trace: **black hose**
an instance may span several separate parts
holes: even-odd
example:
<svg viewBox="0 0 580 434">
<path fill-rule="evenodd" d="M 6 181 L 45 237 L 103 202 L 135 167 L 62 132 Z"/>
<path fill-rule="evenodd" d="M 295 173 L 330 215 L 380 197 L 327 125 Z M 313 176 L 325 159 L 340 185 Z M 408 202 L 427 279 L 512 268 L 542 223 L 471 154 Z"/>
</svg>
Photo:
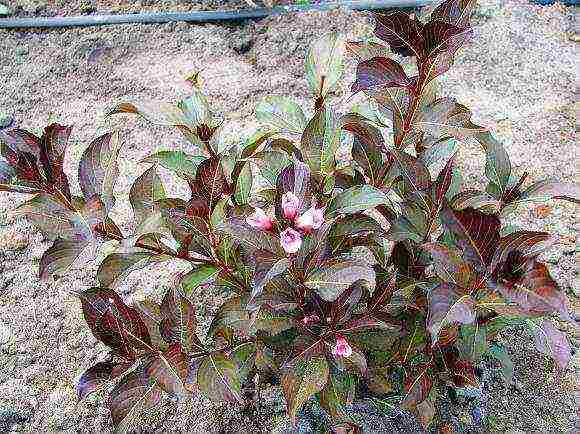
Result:
<svg viewBox="0 0 580 434">
<path fill-rule="evenodd" d="M 430 4 L 433 0 L 377 0 L 373 1 L 342 1 L 334 3 L 328 3 L 267 8 L 249 9 L 233 11 L 209 11 L 171 12 L 107 15 L 95 15 L 66 17 L 30 18 L 0 19 L 0 28 L 45 28 L 107 25 L 133 23 L 163 23 L 184 21 L 189 22 L 201 22 L 234 21 L 263 18 L 272 15 L 279 15 L 289 13 L 313 11 L 325 11 L 341 7 L 353 10 L 374 10 L 381 9 L 419 7 Z"/>
</svg>

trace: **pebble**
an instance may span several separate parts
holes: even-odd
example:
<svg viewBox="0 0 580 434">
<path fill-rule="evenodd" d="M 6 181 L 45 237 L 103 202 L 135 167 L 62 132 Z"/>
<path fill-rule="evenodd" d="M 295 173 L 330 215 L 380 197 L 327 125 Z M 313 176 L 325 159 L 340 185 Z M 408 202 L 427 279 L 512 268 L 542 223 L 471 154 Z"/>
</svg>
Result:
<svg viewBox="0 0 580 434">
<path fill-rule="evenodd" d="M 11 126 L 13 124 L 14 120 L 13 116 L 7 113 L 0 113 L 0 129 L 7 128 Z"/>
</svg>

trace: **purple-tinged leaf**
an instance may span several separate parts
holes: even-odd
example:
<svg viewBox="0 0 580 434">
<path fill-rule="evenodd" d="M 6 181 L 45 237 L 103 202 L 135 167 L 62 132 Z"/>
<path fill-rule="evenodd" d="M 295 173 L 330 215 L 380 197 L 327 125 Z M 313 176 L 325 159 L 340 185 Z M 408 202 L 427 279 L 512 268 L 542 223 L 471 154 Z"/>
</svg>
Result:
<svg viewBox="0 0 580 434">
<path fill-rule="evenodd" d="M 440 213 L 441 218 L 444 224 L 454 237 L 456 243 L 460 250 L 462 250 L 464 259 L 478 271 L 483 271 L 491 261 L 500 241 L 500 236 L 499 232 L 501 224 L 499 219 L 493 215 L 488 215 L 474 209 L 468 208 L 461 211 L 454 211 L 448 207 L 444 206 Z"/>
<path fill-rule="evenodd" d="M 304 285 L 308 288 L 317 292 L 324 301 L 334 301 L 348 288 L 357 281 L 362 280 L 366 281 L 371 289 L 375 287 L 375 272 L 370 266 L 362 262 L 348 261 L 342 262 L 331 262 L 323 264 L 320 268 L 309 274 L 306 278 Z"/>
<path fill-rule="evenodd" d="M 46 251 L 44 253 L 40 260 L 39 269 L 39 276 L 41 280 L 45 280 L 56 274 L 61 274 L 68 270 L 69 268 L 82 252 L 87 245 L 88 244 L 84 243 L 57 238 L 51 247 Z"/>
<path fill-rule="evenodd" d="M 413 120 L 414 127 L 437 138 L 446 138 L 453 137 L 458 139 L 462 139 L 483 133 L 485 129 L 472 123 L 471 120 L 471 111 L 451 98 L 445 97 L 436 100 L 430 104 L 421 108 Z"/>
<path fill-rule="evenodd" d="M 164 255 L 160 255 L 144 251 L 136 251 L 127 253 L 115 253 L 108 255 L 98 268 L 97 277 L 101 286 L 106 287 L 116 287 L 132 272 L 136 270 L 141 269 L 152 263 L 163 261 L 170 258 Z"/>
<path fill-rule="evenodd" d="M 433 191 L 434 201 L 437 207 L 439 208 L 443 202 L 449 189 L 451 185 L 453 176 L 454 160 L 454 156 L 453 154 L 441 171 L 438 176 L 432 187 Z M 436 211 L 438 212 L 437 208 Z"/>
<path fill-rule="evenodd" d="M 253 305 L 255 300 L 262 292 L 264 286 L 275 277 L 283 273 L 288 269 L 290 262 L 288 258 L 283 258 L 267 250 L 258 250 L 254 253 L 255 267 L 253 286 L 249 304 Z"/>
<path fill-rule="evenodd" d="M 133 302 L 133 308 L 135 309 L 146 326 L 152 343 L 152 347 L 164 351 L 168 346 L 167 344 L 163 339 L 160 332 L 160 325 L 163 319 L 161 311 L 160 305 L 150 300 L 142 300 Z"/>
<path fill-rule="evenodd" d="M 94 231 L 95 227 L 105 221 L 105 210 L 100 198 L 94 197 L 85 203 L 78 204 L 79 208 L 74 210 L 69 206 L 52 196 L 45 193 L 41 193 L 21 205 L 12 212 L 16 215 L 24 215 L 44 233 L 55 235 L 63 239 L 83 243 L 94 240 L 95 236 Z"/>
<path fill-rule="evenodd" d="M 180 345 L 177 343 L 170 346 L 167 350 L 150 355 L 145 361 L 143 365 L 143 371 L 149 377 L 150 381 L 154 382 L 163 390 L 173 396 L 182 397 L 186 396 L 188 393 L 185 382 L 188 376 L 189 366 L 187 356 L 182 350 Z"/>
<path fill-rule="evenodd" d="M 575 203 L 580 203 L 580 184 L 576 183 L 565 183 L 545 180 L 534 183 L 518 195 L 517 200 L 536 200 L 559 199 L 566 200 Z"/>
<path fill-rule="evenodd" d="M 517 252 L 520 259 L 531 258 L 535 258 L 552 246 L 557 241 L 557 237 L 544 232 L 526 231 L 516 231 L 500 239 L 499 244 L 495 252 L 489 267 L 490 272 L 495 272 L 497 267 L 505 263 L 509 257 Z"/>
<path fill-rule="evenodd" d="M 205 396 L 214 401 L 224 402 L 242 403 L 241 383 L 238 374 L 238 366 L 229 356 L 222 352 L 215 352 L 208 355 L 201 360 L 197 373 L 197 383 L 200 390 Z"/>
<path fill-rule="evenodd" d="M 203 346 L 197 335 L 197 323 L 194 306 L 179 289 L 174 288 L 167 291 L 163 299 L 160 310 L 163 318 L 160 324 L 160 333 L 164 340 L 169 344 L 179 344 L 182 349 L 185 353 L 189 353 L 199 351 L 203 351 Z"/>
<path fill-rule="evenodd" d="M 115 198 L 113 192 L 114 186 L 119 173 L 118 169 L 117 160 L 120 149 L 120 141 L 118 133 L 107 133 L 95 139 L 84 152 L 79 163 L 78 175 L 81 188 L 86 201 L 96 195 L 100 196 L 108 213 L 115 204 Z"/>
<path fill-rule="evenodd" d="M 161 390 L 155 381 L 151 381 L 148 375 L 141 369 L 137 369 L 126 376 L 111 392 L 109 396 L 108 404 L 111 414 L 113 423 L 117 429 L 130 425 L 141 411 L 151 409 L 160 403 L 162 395 Z"/>
<path fill-rule="evenodd" d="M 38 167 L 36 158 L 32 153 L 20 151 L 13 145 L 8 145 L 5 141 L 4 136 L 0 132 L 0 191 L 7 191 L 28 192 L 35 193 L 44 186 L 44 180 L 41 175 Z"/>
<path fill-rule="evenodd" d="M 118 295 L 113 290 L 102 288 L 93 288 L 80 293 L 81 303 L 84 317 L 94 336 L 106 345 L 115 350 L 129 360 L 134 359 L 136 351 L 151 350 L 151 341 L 146 326 L 135 309 L 126 305 Z"/>
<path fill-rule="evenodd" d="M 271 233 L 259 230 L 248 225 L 244 220 L 235 217 L 226 220 L 223 224 L 216 228 L 218 230 L 230 236 L 236 242 L 253 251 L 260 250 L 267 250 L 281 257 L 285 255 L 280 244 L 278 237 Z"/>
<path fill-rule="evenodd" d="M 332 173 L 335 167 L 335 155 L 340 144 L 341 132 L 340 124 L 338 116 L 330 108 L 323 106 L 308 123 L 302 135 L 300 148 L 305 162 L 312 172 L 327 175 Z"/>
<path fill-rule="evenodd" d="M 412 409 L 418 404 L 424 401 L 428 396 L 433 386 L 433 382 L 429 366 L 422 366 L 417 372 L 407 373 L 404 384 L 404 388 L 406 394 L 401 405 L 405 408 Z"/>
<path fill-rule="evenodd" d="M 377 37 L 388 43 L 393 52 L 403 55 L 413 55 L 418 58 L 422 58 L 424 53 L 423 47 L 422 24 L 415 18 L 411 18 L 407 13 L 398 11 L 390 14 L 384 15 L 376 14 L 375 17 L 376 24 L 374 32 Z"/>
<path fill-rule="evenodd" d="M 430 254 L 433 261 L 434 268 L 437 275 L 443 282 L 450 283 L 463 288 L 470 288 L 475 282 L 477 277 L 474 273 L 472 267 L 463 259 L 462 254 L 459 250 L 451 248 L 439 243 L 429 243 L 421 247 Z"/>
<path fill-rule="evenodd" d="M 457 324 L 471 324 L 475 319 L 474 302 L 469 293 L 466 293 L 464 289 L 448 283 L 443 283 L 431 290 L 428 295 L 429 309 L 429 316 L 427 322 L 427 327 L 431 334 L 432 342 L 433 346 L 437 343 L 439 335 L 442 329 L 450 325 Z"/>
<path fill-rule="evenodd" d="M 132 362 L 124 363 L 117 363 L 110 361 L 106 361 L 102 362 L 99 362 L 84 372 L 78 381 L 77 388 L 77 395 L 81 401 L 91 394 L 107 386 L 112 381 L 123 374 L 132 366 Z"/>
<path fill-rule="evenodd" d="M 378 185 L 380 181 L 379 176 L 383 167 L 383 159 L 381 150 L 384 146 L 384 140 L 379 129 L 373 126 L 362 117 L 355 114 L 351 114 L 341 117 L 342 128 L 354 135 L 354 140 L 352 148 L 352 155 L 354 159 L 359 165 L 370 180 L 370 184 Z"/>
<path fill-rule="evenodd" d="M 550 320 L 543 320 L 540 326 L 534 329 L 534 339 L 536 348 L 542 353 L 552 357 L 556 363 L 557 369 L 560 374 L 564 373 L 568 366 L 571 358 L 571 348 L 566 334 L 556 329 Z"/>
<path fill-rule="evenodd" d="M 56 187 L 69 201 L 71 197 L 68 180 L 63 171 L 63 165 L 66 150 L 68 146 L 68 142 L 72 127 L 63 126 L 58 124 L 51 124 L 45 128 L 41 141 L 40 155 L 39 159 L 42 165 L 48 183 Z"/>
<path fill-rule="evenodd" d="M 214 337 L 225 330 L 231 329 L 246 335 L 250 335 L 252 328 L 252 319 L 250 313 L 247 308 L 247 297 L 243 296 L 235 296 L 225 301 L 220 307 L 213 318 L 207 333 L 208 337 Z"/>
<path fill-rule="evenodd" d="M 358 315 L 347 322 L 347 323 L 340 325 L 340 333 L 347 335 L 349 334 L 362 333 L 381 330 L 379 331 L 395 332 L 400 330 L 400 326 L 388 323 L 378 318 L 378 316 L 364 315 Z"/>
<path fill-rule="evenodd" d="M 295 422 L 296 416 L 303 405 L 309 398 L 324 388 L 328 380 L 329 374 L 329 370 L 328 363 L 324 357 L 317 356 L 304 360 L 300 360 L 283 370 L 281 382 L 283 392 L 285 397 L 287 412 L 291 420 Z"/>
<path fill-rule="evenodd" d="M 299 203 L 298 214 L 300 214 L 310 207 L 312 194 L 311 189 L 311 174 L 308 165 L 298 161 L 296 161 L 282 169 L 277 178 L 276 183 L 276 216 L 281 220 L 284 214 L 281 206 L 282 198 L 285 193 L 293 193 L 298 199 Z"/>
<path fill-rule="evenodd" d="M 2 137 L 7 144 L 12 148 L 20 152 L 30 154 L 36 162 L 40 159 L 41 139 L 28 131 L 21 129 L 11 129 L 13 130 L 6 131 L 2 133 Z"/>
<path fill-rule="evenodd" d="M 356 80 L 350 89 L 354 93 L 364 91 L 368 94 L 377 94 L 383 89 L 388 88 L 403 87 L 407 87 L 411 85 L 411 81 L 407 76 L 400 64 L 391 59 L 383 57 L 376 57 L 359 63 L 357 67 Z"/>
<path fill-rule="evenodd" d="M 376 57 L 387 58 L 391 55 L 390 50 L 384 45 L 372 42 L 354 41 L 346 41 L 345 46 L 347 53 L 354 56 L 358 62 L 364 62 Z"/>
<path fill-rule="evenodd" d="M 419 192 L 428 189 L 431 184 L 431 178 L 430 173 L 421 160 L 401 150 L 392 150 L 389 154 L 394 160 L 400 176 L 403 181 L 407 191 L 412 192 Z"/>
<path fill-rule="evenodd" d="M 502 282 L 498 284 L 491 282 L 492 289 L 495 287 L 508 302 L 515 304 L 516 311 L 521 315 L 532 317 L 538 317 L 553 313 L 559 313 L 564 320 L 570 318 L 567 306 L 567 298 L 564 292 L 558 289 L 556 282 L 552 279 L 546 266 L 532 258 L 522 263 L 517 261 L 504 267 L 499 276 Z M 514 267 L 514 270 L 510 270 L 510 265 Z"/>
<path fill-rule="evenodd" d="M 161 180 L 156 172 L 155 167 L 151 167 L 140 176 L 131 187 L 130 194 L 130 200 L 138 226 L 142 225 L 151 215 L 158 211 L 158 206 L 154 203 L 165 198 L 165 190 Z"/>
<path fill-rule="evenodd" d="M 501 202 L 491 195 L 489 193 L 478 190 L 465 190 L 455 195 L 450 201 L 449 204 L 451 208 L 457 211 L 461 211 L 471 207 L 486 214 L 498 214 L 501 210 Z"/>
<path fill-rule="evenodd" d="M 196 176 L 196 184 L 200 190 L 200 192 L 206 195 L 206 200 L 210 205 L 210 209 L 221 199 L 222 195 L 231 193 L 229 185 L 225 176 L 223 168 L 220 159 L 215 156 L 204 161 L 199 165 Z"/>
<path fill-rule="evenodd" d="M 476 0 L 446 0 L 436 7 L 431 14 L 430 19 L 435 20 L 443 21 L 458 27 L 463 28 L 469 27 L 471 15 L 476 5 Z"/>
<path fill-rule="evenodd" d="M 426 24 L 423 29 L 423 35 L 425 46 L 426 57 L 425 62 L 421 65 L 422 73 L 427 81 L 429 81 L 446 72 L 450 69 L 454 62 L 455 53 L 465 44 L 470 37 L 472 33 L 470 29 L 462 29 L 440 21 L 434 21 Z"/>
</svg>

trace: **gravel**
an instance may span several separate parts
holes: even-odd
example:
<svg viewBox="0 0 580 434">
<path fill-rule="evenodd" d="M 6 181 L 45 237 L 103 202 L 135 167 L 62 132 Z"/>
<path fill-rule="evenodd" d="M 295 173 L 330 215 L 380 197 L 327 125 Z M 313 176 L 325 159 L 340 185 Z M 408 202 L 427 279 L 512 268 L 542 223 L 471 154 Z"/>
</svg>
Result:
<svg viewBox="0 0 580 434">
<path fill-rule="evenodd" d="M 199 69 L 214 108 L 227 116 L 231 134 L 248 135 L 256 125 L 252 113 L 257 99 L 268 94 L 289 95 L 308 108 L 311 100 L 302 74 L 306 45 L 323 32 L 335 29 L 357 38 L 370 32 L 367 15 L 337 12 L 276 17 L 239 26 L 173 24 L 144 26 L 134 25 L 82 29 L 18 32 L 0 31 L 0 113 L 9 113 L 15 125 L 37 130 L 52 119 L 74 126 L 72 144 L 65 165 L 74 182 L 78 160 L 91 139 L 112 127 L 122 128 L 127 139 L 120 161 L 121 177 L 117 190 L 119 201 L 114 216 L 125 231 L 130 228 L 130 210 L 125 199 L 129 183 L 145 168 L 136 162 L 155 150 L 171 148 L 188 149 L 175 132 L 150 126 L 135 118 L 104 119 L 103 111 L 117 100 L 176 100 L 188 94 L 184 76 Z M 36 278 L 40 256 L 50 244 L 24 220 L 11 220 L 7 213 L 26 198 L 3 192 L 0 196 L 0 431 L 39 432 L 63 430 L 69 432 L 111 432 L 110 419 L 101 394 L 78 403 L 73 385 L 87 367 L 106 356 L 106 347 L 96 342 L 83 322 L 78 302 L 70 295 L 70 289 L 82 290 L 95 284 L 96 262 L 80 266 L 57 282 L 43 283 Z M 568 39 L 573 10 L 559 5 L 541 7 L 521 1 L 486 1 L 479 7 L 475 38 L 458 57 L 457 65 L 444 79 L 444 91 L 474 109 L 474 119 L 489 126 L 506 143 L 517 172 L 529 171 L 533 177 L 552 177 L 568 181 L 577 180 L 575 162 L 574 44 Z M 480 400 L 443 404 L 453 426 L 485 432 L 569 432 L 574 429 L 578 358 L 562 379 L 555 378 L 553 363 L 533 349 L 531 339 L 517 328 L 501 335 L 514 359 L 517 387 L 507 385 L 495 372 L 491 361 L 486 371 L 491 374 Z M 146 416 L 148 432 L 178 431 L 197 432 L 265 432 L 286 425 L 279 387 L 263 391 L 260 408 L 247 411 L 228 405 L 213 404 L 199 395 L 177 406 L 163 405 Z M 548 255 L 551 270 L 561 286 L 572 294 L 578 283 L 576 235 L 579 225 L 574 206 L 560 202 L 541 212 L 529 204 L 507 222 L 524 228 L 553 231 L 563 239 Z M 128 300 L 160 294 L 179 270 L 176 264 L 164 269 L 133 273 L 120 290 Z M 474 147 L 466 146 L 459 155 L 469 182 L 483 182 L 482 154 Z M 24 12 L 17 7 L 34 1 L 4 2 L 19 14 L 52 12 L 66 3 L 64 14 L 77 12 L 81 2 L 48 1 L 41 11 Z M 118 7 L 159 7 L 160 2 L 98 2 L 97 11 Z M 212 312 L 224 295 L 206 291 L 199 295 L 199 307 Z M 354 72 L 351 64 L 340 96 L 345 97 Z M 195 7 L 192 2 L 168 1 L 166 7 Z M 579 342 L 570 326 L 557 324 Z M 578 298 L 571 297 L 571 306 L 578 316 Z M 176 184 L 170 193 L 181 194 L 183 190 Z M 483 413 L 484 427 L 476 423 Z"/>
</svg>

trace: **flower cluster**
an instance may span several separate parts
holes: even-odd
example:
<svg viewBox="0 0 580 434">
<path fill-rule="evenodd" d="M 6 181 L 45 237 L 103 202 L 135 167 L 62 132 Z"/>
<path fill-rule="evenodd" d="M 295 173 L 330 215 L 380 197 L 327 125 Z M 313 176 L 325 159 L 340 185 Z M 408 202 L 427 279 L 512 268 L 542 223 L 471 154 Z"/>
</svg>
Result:
<svg viewBox="0 0 580 434">
<path fill-rule="evenodd" d="M 299 251 L 303 241 L 302 236 L 320 228 L 324 222 L 324 209 L 312 206 L 300 215 L 301 201 L 293 192 L 285 192 L 281 199 L 281 206 L 283 218 L 292 224 L 280 232 L 280 243 L 286 253 L 290 254 L 294 254 Z M 254 212 L 246 218 L 247 224 L 255 228 L 267 231 L 272 230 L 275 226 L 276 220 L 260 208 L 254 208 Z"/>
</svg>

